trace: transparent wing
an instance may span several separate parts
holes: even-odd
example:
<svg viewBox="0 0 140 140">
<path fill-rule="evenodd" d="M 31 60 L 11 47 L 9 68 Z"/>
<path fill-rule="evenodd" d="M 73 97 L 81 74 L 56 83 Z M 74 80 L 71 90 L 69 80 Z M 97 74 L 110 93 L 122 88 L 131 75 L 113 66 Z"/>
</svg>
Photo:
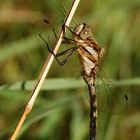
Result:
<svg viewBox="0 0 140 140">
<path fill-rule="evenodd" d="M 114 83 L 107 79 L 108 78 L 103 77 L 103 74 L 100 75 L 100 80 L 97 84 L 96 88 L 97 98 L 97 107 L 99 111 L 107 112 L 115 114 L 119 114 L 124 113 L 128 110 L 128 93 L 120 87 L 115 85 Z"/>
<path fill-rule="evenodd" d="M 69 5 L 71 5 L 71 1 L 68 1 L 64 2 L 63 0 L 59 0 L 57 1 L 56 2 L 56 6 L 58 10 L 56 11 L 60 12 L 60 13 L 62 16 L 64 20 L 66 16 L 68 12 L 69 7 L 68 9 Z M 80 22 L 75 21 L 77 20 L 73 18 L 72 23 L 73 27 L 74 26 L 78 23 Z"/>
<path fill-rule="evenodd" d="M 33 27 L 33 32 L 35 36 L 35 39 L 36 37 L 38 44 L 39 42 L 40 47 L 43 43 L 43 42 L 39 36 L 39 34 L 40 34 L 46 38 L 48 38 L 49 35 L 50 37 L 50 29 L 51 25 L 49 21 L 50 20 L 44 19 L 40 20 L 36 20 L 38 21 L 34 22 Z"/>
</svg>

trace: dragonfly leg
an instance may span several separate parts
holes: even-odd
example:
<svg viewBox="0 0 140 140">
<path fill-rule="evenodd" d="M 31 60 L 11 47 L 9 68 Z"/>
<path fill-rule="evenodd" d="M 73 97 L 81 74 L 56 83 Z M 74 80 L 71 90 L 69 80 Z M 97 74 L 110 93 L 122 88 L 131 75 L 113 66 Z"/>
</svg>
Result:
<svg viewBox="0 0 140 140">
<path fill-rule="evenodd" d="M 62 43 L 65 44 L 70 44 L 75 45 L 75 40 L 71 39 L 68 38 L 64 36 Z"/>
<path fill-rule="evenodd" d="M 47 41 L 43 38 L 41 34 L 39 34 L 39 37 L 44 41 L 46 45 L 48 50 L 50 53 L 55 55 L 51 49 L 50 50 L 49 45 Z"/>
<path fill-rule="evenodd" d="M 73 39 L 68 38 L 65 36 L 65 32 L 66 28 L 73 34 L 73 33 L 72 29 L 64 24 L 63 23 L 62 28 L 64 32 L 64 35 L 62 43 L 65 44 L 74 44 L 75 46 L 75 40 Z"/>
<path fill-rule="evenodd" d="M 57 54 L 56 56 L 57 60 L 56 58 L 57 62 L 59 62 L 58 64 L 60 64 L 62 66 L 67 63 L 70 58 L 77 48 L 75 47 L 71 47 L 73 48 L 70 48 L 64 51 Z M 61 56 L 68 52 L 69 50 L 69 53 L 67 57 L 61 62 L 58 61 L 58 58 L 57 57 Z"/>
<path fill-rule="evenodd" d="M 68 26 L 64 24 L 62 26 L 63 31 L 67 30 L 65 29 L 67 28 L 73 35 L 73 30 Z"/>
<path fill-rule="evenodd" d="M 57 39 L 57 35 L 54 28 L 52 30 L 54 34 L 56 39 Z"/>
<path fill-rule="evenodd" d="M 63 39 L 62 43 L 65 44 L 75 44 L 75 40 L 71 39 L 68 38 L 64 36 Z M 54 28 L 52 30 L 56 39 L 57 39 L 57 35 Z M 66 27 L 67 27 L 67 26 L 66 25 Z"/>
<path fill-rule="evenodd" d="M 45 43 L 49 52 L 52 54 L 53 54 L 54 58 L 55 58 L 58 64 L 62 66 L 67 63 L 67 62 L 70 58 L 74 52 L 77 48 L 78 47 L 73 47 L 61 52 L 57 54 L 54 54 L 54 53 L 50 48 L 48 42 L 46 42 L 46 41 L 41 35 L 40 33 L 39 36 Z M 59 61 L 58 57 L 63 55 L 67 53 L 68 52 L 69 52 L 68 56 L 61 62 Z"/>
</svg>

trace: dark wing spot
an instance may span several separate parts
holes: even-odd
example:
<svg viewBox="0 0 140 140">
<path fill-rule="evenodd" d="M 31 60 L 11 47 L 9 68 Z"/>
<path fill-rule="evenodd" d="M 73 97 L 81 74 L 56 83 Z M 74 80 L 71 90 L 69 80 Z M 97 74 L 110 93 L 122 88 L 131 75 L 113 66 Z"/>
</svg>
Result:
<svg viewBox="0 0 140 140">
<path fill-rule="evenodd" d="M 47 23 L 48 25 L 50 23 L 49 20 L 44 19 L 43 22 Z"/>
<path fill-rule="evenodd" d="M 128 96 L 125 94 L 124 96 L 127 101 L 128 101 Z"/>
</svg>

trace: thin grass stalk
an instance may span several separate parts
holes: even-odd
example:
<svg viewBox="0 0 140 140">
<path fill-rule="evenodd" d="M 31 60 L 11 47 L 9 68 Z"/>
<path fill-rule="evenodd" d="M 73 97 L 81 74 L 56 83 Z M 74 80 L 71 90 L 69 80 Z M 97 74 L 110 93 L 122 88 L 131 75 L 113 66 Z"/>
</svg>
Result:
<svg viewBox="0 0 140 140">
<path fill-rule="evenodd" d="M 49 54 L 47 59 L 46 60 L 42 69 L 38 78 L 35 86 L 33 90 L 32 89 L 32 94 L 26 106 L 25 107 L 24 111 L 14 131 L 11 137 L 10 136 L 10 140 L 15 140 L 27 116 L 31 111 L 35 102 L 36 99 L 38 95 L 42 85 L 48 73 L 54 59 L 54 56 L 51 54 Z M 73 17 L 78 5 L 80 1 L 81 0 L 74 0 L 71 7 L 69 12 L 68 13 L 64 23 L 66 26 L 70 26 L 69 25 Z M 56 54 L 60 46 L 65 32 L 63 28 L 61 28 L 61 30 L 55 43 L 54 48 L 54 53 Z"/>
</svg>

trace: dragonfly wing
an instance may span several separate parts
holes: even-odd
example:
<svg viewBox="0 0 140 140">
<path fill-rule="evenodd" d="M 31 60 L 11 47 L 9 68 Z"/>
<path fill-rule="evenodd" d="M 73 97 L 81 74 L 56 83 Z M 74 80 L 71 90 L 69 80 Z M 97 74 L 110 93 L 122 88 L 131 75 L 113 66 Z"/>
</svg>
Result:
<svg viewBox="0 0 140 140">
<path fill-rule="evenodd" d="M 38 43 L 40 44 L 38 45 L 42 47 L 44 44 L 44 43 L 40 37 L 39 35 L 40 33 L 42 37 L 48 42 L 48 36 L 50 36 L 50 30 L 49 29 L 50 25 L 49 20 L 45 19 L 40 20 L 36 21 L 33 25 L 33 32 Z"/>
<path fill-rule="evenodd" d="M 128 109 L 128 96 L 126 92 L 122 89 L 120 88 L 122 87 L 116 86 L 111 82 L 103 79 L 102 77 L 101 79 L 97 85 L 96 89 L 97 91 L 97 107 L 99 111 L 108 112 L 115 114 L 120 114 L 126 112 Z"/>
</svg>

